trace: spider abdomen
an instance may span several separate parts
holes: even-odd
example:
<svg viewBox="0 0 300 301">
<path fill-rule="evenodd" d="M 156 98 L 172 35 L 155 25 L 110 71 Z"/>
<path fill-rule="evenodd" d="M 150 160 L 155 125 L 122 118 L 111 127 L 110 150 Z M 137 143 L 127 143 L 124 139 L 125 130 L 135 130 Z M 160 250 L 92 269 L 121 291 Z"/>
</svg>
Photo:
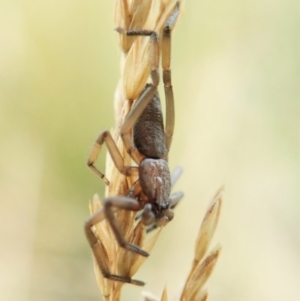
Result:
<svg viewBox="0 0 300 301">
<path fill-rule="evenodd" d="M 138 119 L 133 129 L 133 136 L 134 144 L 137 149 L 141 153 L 146 157 L 151 158 L 162 158 L 167 152 L 165 145 L 165 136 L 163 122 L 160 100 L 157 92 L 154 96 L 141 115 Z"/>
</svg>

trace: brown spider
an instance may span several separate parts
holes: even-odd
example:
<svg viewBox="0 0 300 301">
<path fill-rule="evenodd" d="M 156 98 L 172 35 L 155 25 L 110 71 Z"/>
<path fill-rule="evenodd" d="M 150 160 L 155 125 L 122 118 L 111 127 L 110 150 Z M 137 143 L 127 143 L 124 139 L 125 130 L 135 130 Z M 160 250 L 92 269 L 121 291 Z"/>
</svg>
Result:
<svg viewBox="0 0 300 301">
<path fill-rule="evenodd" d="M 126 241 L 115 216 L 113 208 L 134 211 L 143 211 L 139 216 L 144 224 L 152 229 L 159 226 L 163 226 L 173 219 L 174 214 L 172 210 L 183 196 L 182 191 L 171 195 L 171 187 L 178 178 L 181 170 L 177 169 L 171 178 L 168 165 L 166 160 L 171 143 L 174 126 L 174 100 L 171 82 L 170 60 L 171 32 L 179 13 L 179 4 L 177 3 L 174 11 L 167 21 L 163 30 L 162 41 L 162 58 L 163 78 L 166 101 L 166 128 L 164 129 L 160 100 L 157 90 L 159 82 L 159 60 L 160 52 L 157 32 L 148 30 L 132 30 L 124 31 L 118 27 L 118 33 L 134 36 L 150 36 L 150 59 L 152 83 L 146 85 L 125 120 L 120 132 L 125 147 L 127 151 L 138 166 L 124 166 L 124 161 L 109 131 L 102 132 L 98 137 L 87 162 L 88 166 L 109 185 L 108 181 L 104 174 L 97 169 L 94 164 L 100 151 L 102 144 L 106 143 L 108 150 L 118 170 L 127 177 L 138 173 L 138 179 L 129 190 L 128 196 L 112 196 L 105 199 L 103 209 L 93 214 L 87 221 L 85 225 L 85 232 L 94 254 L 95 258 L 102 273 L 108 279 L 140 285 L 144 285 L 143 282 L 123 276 L 111 274 L 107 265 L 100 256 L 101 250 L 96 251 L 100 246 L 91 228 L 106 217 L 120 246 L 143 256 L 150 256 L 147 252 Z M 131 138 L 131 131 L 133 130 L 133 144 Z"/>
</svg>

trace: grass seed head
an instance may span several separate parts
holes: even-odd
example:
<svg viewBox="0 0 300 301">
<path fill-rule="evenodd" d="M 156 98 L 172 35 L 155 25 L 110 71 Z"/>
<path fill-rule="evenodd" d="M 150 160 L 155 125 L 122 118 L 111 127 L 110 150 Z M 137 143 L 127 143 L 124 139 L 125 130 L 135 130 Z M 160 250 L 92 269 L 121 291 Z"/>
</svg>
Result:
<svg viewBox="0 0 300 301">
<path fill-rule="evenodd" d="M 149 58 L 149 37 L 132 37 L 126 36 L 125 31 L 129 29 L 139 29 L 144 28 L 154 30 L 160 33 L 163 25 L 174 6 L 175 1 L 129 0 L 116 0 L 114 13 L 115 27 L 122 29 L 121 33 L 116 32 L 118 43 L 122 52 L 120 66 L 121 64 L 121 76 L 116 88 L 114 98 L 114 105 L 116 125 L 112 131 L 112 135 L 123 158 L 125 166 L 129 166 L 133 164 L 131 159 L 124 147 L 123 142 L 120 136 L 120 129 L 133 103 L 144 88 L 149 76 L 150 71 Z M 107 263 L 103 263 L 111 273 L 123 276 L 133 276 L 141 266 L 146 258 L 123 249 L 117 243 L 110 227 L 106 219 L 104 219 L 92 228 L 100 246 L 98 251 L 103 259 Z M 114 213 L 127 241 L 139 246 L 147 252 L 151 251 L 160 234 L 161 229 L 156 230 L 150 237 L 145 238 L 145 229 L 141 222 L 135 222 L 135 212 L 121 210 Z M 106 189 L 105 196 L 127 195 L 129 189 L 137 179 L 136 175 L 125 177 L 118 171 L 109 155 L 107 155 L 105 173 L 111 184 Z M 95 271 L 98 284 L 103 296 L 104 301 L 120 300 L 120 296 L 123 283 L 105 279 L 95 263 Z M 91 214 L 103 208 L 99 197 L 95 196 L 93 200 L 90 204 L 90 210 Z"/>
<path fill-rule="evenodd" d="M 125 32 L 129 29 L 146 29 L 155 30 L 160 36 L 165 23 L 174 8 L 176 1 L 172 0 L 162 0 L 158 1 L 148 0 L 116 0 L 114 17 L 116 29 L 121 27 L 122 31 L 116 33 L 122 54 L 121 59 L 121 76 L 116 88 L 114 99 L 114 107 L 116 124 L 112 134 L 126 166 L 132 165 L 132 161 L 125 149 L 120 134 L 120 129 L 133 103 L 140 94 L 148 80 L 150 71 L 149 58 L 149 37 L 134 37 L 126 36 Z M 203 288 L 213 270 L 220 253 L 221 247 L 217 246 L 204 258 L 216 228 L 219 218 L 222 202 L 223 189 L 220 189 L 213 199 L 202 222 L 196 241 L 194 258 L 190 273 L 187 279 L 180 298 L 181 301 L 207 301 L 208 294 Z M 116 241 L 108 222 L 105 219 L 92 228 L 100 246 L 98 251 L 103 259 L 103 265 L 112 273 L 132 277 L 142 265 L 146 258 L 120 248 Z M 156 242 L 162 229 L 158 229 L 150 236 L 145 237 L 145 229 L 141 222 L 135 222 L 135 212 L 119 210 L 115 215 L 127 241 L 141 247 L 144 250 L 150 253 Z M 125 177 L 118 171 L 108 154 L 106 162 L 106 175 L 111 184 L 106 189 L 105 196 L 122 195 L 127 195 L 129 189 L 136 180 L 138 176 Z M 123 283 L 109 280 L 104 278 L 95 262 L 95 272 L 97 281 L 105 301 L 116 301 L 120 299 Z M 168 301 L 167 289 L 165 288 L 160 299 L 148 293 L 143 294 L 145 301 Z M 92 214 L 103 207 L 98 196 L 94 196 L 93 200 L 90 204 L 90 210 Z M 182 0 L 179 4 L 181 13 L 182 7 Z"/>
</svg>

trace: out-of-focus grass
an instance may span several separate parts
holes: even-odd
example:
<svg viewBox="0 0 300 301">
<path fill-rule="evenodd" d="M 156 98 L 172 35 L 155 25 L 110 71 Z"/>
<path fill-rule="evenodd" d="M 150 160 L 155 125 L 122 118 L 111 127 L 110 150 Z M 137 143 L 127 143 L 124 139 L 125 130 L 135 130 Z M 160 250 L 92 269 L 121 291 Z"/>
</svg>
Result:
<svg viewBox="0 0 300 301">
<path fill-rule="evenodd" d="M 170 158 L 171 168 L 180 163 L 186 171 L 176 188 L 184 191 L 186 196 L 176 211 L 175 219 L 165 230 L 151 256 L 137 277 L 146 281 L 147 289 L 160 296 L 165 284 L 176 294 L 189 268 L 195 236 L 209 199 L 221 183 L 226 185 L 226 196 L 216 240 L 223 244 L 223 252 L 210 283 L 211 300 L 295 300 L 299 294 L 297 283 L 299 260 L 299 94 L 299 54 L 297 1 L 186 1 L 185 12 L 174 34 L 173 44 L 172 71 L 176 102 L 176 126 Z M 89 150 L 99 131 L 113 126 L 113 93 L 119 74 L 119 54 L 113 30 L 111 1 L 25 1 L 3 0 L 0 6 L 0 132 L 1 136 L 0 159 L 0 206 L 1 230 L 0 269 L 1 273 L 0 300 L 99 300 L 100 296 L 93 276 L 91 254 L 83 234 L 83 223 L 88 214 L 88 200 L 96 191 L 102 195 L 104 186 L 86 167 L 85 163 Z M 125 289 L 124 300 L 139 300 L 139 289 L 129 286 Z M 104 168 L 104 153 L 98 163 Z"/>
</svg>

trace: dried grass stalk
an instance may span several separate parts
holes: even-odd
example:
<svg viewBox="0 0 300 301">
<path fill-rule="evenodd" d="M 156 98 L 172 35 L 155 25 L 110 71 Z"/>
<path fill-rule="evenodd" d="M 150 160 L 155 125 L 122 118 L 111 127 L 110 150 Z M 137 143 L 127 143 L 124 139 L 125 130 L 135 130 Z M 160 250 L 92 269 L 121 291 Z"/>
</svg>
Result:
<svg viewBox="0 0 300 301">
<path fill-rule="evenodd" d="M 124 159 L 125 165 L 133 165 L 131 158 L 127 153 L 124 147 L 120 134 L 120 129 L 134 101 L 142 91 L 148 79 L 150 70 L 149 61 L 149 39 L 146 37 L 129 37 L 124 34 L 116 33 L 119 45 L 122 52 L 121 61 L 121 76 L 115 92 L 114 103 L 116 125 L 112 133 L 112 135 Z M 164 24 L 176 2 L 175 0 L 162 0 L 158 1 L 150 0 L 116 0 L 114 17 L 116 28 L 121 28 L 125 30 L 137 28 L 142 28 L 153 29 L 160 33 Z M 145 258 L 120 248 L 116 241 L 108 222 L 104 219 L 92 229 L 97 238 L 100 248 L 97 249 L 101 258 L 103 258 L 103 264 L 107 264 L 111 273 L 124 276 L 131 277 L 135 274 L 143 263 Z M 118 221 L 127 241 L 137 245 L 147 252 L 151 252 L 162 229 L 157 230 L 150 238 L 145 239 L 145 229 L 141 222 L 135 223 L 135 213 L 121 210 L 115 213 Z M 109 179 L 110 184 L 106 189 L 105 196 L 123 195 L 127 195 L 129 189 L 137 179 L 136 176 L 126 177 L 121 174 L 116 168 L 110 156 L 107 155 L 105 176 Z M 109 301 L 113 301 L 120 300 L 121 291 L 123 283 L 105 279 L 94 260 L 94 266 L 97 282 L 104 300 Z M 99 196 L 95 196 L 90 203 L 90 213 L 92 214 L 103 207 Z"/>
</svg>

